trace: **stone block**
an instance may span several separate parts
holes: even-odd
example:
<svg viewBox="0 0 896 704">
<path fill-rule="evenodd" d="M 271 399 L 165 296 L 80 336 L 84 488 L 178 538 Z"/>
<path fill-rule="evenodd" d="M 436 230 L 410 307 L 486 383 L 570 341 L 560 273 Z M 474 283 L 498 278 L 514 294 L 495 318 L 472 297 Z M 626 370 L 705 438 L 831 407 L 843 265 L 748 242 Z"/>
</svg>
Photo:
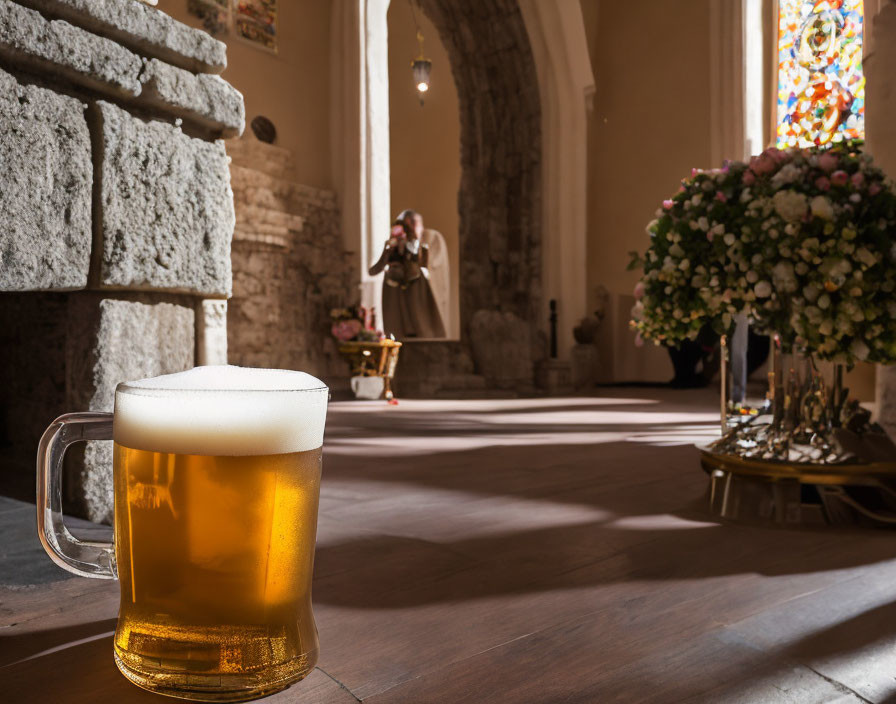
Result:
<svg viewBox="0 0 896 704">
<path fill-rule="evenodd" d="M 196 365 L 227 365 L 227 301 L 218 299 L 200 300 L 196 306 Z"/>
<path fill-rule="evenodd" d="M 495 310 L 481 309 L 473 313 L 469 328 L 472 353 L 477 373 L 484 375 L 491 386 L 504 389 L 527 389 L 532 386 L 534 374 L 532 355 L 531 332 L 529 324 L 512 313 Z"/>
<path fill-rule="evenodd" d="M 115 386 L 121 382 L 185 370 L 193 367 L 195 316 L 193 303 L 189 298 L 161 297 L 144 294 L 122 300 L 85 292 L 71 295 L 69 299 L 66 344 L 66 401 L 70 411 L 113 411 Z M 96 522 L 111 522 L 113 502 L 111 442 L 91 442 L 67 452 L 66 479 L 67 497 L 75 513 Z"/>
<path fill-rule="evenodd" d="M 40 87 L 22 84 L 5 72 L 0 73 L 0 191 L 0 291 L 77 289 L 86 286 L 89 266 L 91 243 L 91 192 L 93 172 L 89 131 L 84 116 L 84 105 L 77 100 Z"/>
<path fill-rule="evenodd" d="M 172 111 L 226 137 L 232 137 L 242 133 L 245 123 L 245 109 L 242 95 L 219 76 L 204 74 L 197 75 L 188 71 L 152 58 L 146 64 L 140 79 L 143 86 L 141 102 L 166 111 Z"/>
<path fill-rule="evenodd" d="M 22 4 L 38 10 L 49 16 L 63 19 L 89 31 L 115 40 L 146 56 L 155 57 L 189 70 L 211 73 L 220 73 L 226 66 L 226 46 L 206 33 L 177 21 L 161 11 L 133 0 L 17 0 Z"/>
<path fill-rule="evenodd" d="M 241 166 L 251 170 L 261 172 L 277 179 L 294 180 L 293 154 L 288 149 L 259 141 L 253 136 L 247 133 L 243 138 L 228 142 L 227 150 L 233 164 Z"/>
<path fill-rule="evenodd" d="M 8 0 L 0 0 L 0 56 L 13 66 L 44 71 L 67 78 L 81 85 L 126 97 L 134 97 L 140 93 L 141 85 L 138 78 L 143 66 L 141 58 L 113 41 L 90 33 L 61 20 L 48 20 L 39 13 Z"/>
<path fill-rule="evenodd" d="M 101 285 L 105 287 L 169 290 L 211 296 L 228 296 L 231 291 L 230 245 L 234 226 L 233 200 L 229 182 L 228 162 L 223 142 L 207 142 L 184 135 L 179 128 L 163 122 L 141 120 L 111 104 L 100 101 L 90 113 L 97 133 L 102 141 L 102 166 L 98 176 L 100 183 L 99 213 L 96 223 L 102 240 Z"/>
</svg>

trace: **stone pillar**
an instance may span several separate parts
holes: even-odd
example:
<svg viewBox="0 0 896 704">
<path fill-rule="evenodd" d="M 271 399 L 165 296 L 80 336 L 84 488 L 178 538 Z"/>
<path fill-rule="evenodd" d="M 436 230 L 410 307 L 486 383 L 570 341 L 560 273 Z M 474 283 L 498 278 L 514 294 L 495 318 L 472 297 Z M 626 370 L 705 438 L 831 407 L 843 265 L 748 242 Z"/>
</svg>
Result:
<svg viewBox="0 0 896 704">
<path fill-rule="evenodd" d="M 130 0 L 0 0 L 0 162 L 8 166 L 0 174 L 0 320 L 36 337 L 17 341 L 3 354 L 17 379 L 2 398 L 3 434 L 13 446 L 14 468 L 32 483 L 36 438 L 57 412 L 112 409 L 114 389 L 119 382 L 187 369 L 198 361 L 226 361 L 225 302 L 231 291 L 230 249 L 234 218 L 228 159 L 221 138 L 241 134 L 244 123 L 243 97 L 217 74 L 226 66 L 225 46 L 203 32 L 177 22 L 155 8 Z M 92 443 L 67 457 L 67 499 L 77 513 L 97 521 L 111 519 L 111 455 L 109 443 Z M 41 409 L 24 415 L 28 425 L 13 421 L 20 409 Z"/>
<path fill-rule="evenodd" d="M 866 22 L 873 22 L 873 50 L 865 57 L 864 68 L 866 79 L 866 147 L 878 166 L 884 170 L 891 179 L 896 179 L 896 119 L 896 85 L 893 78 L 896 74 L 896 1 L 886 0 L 881 3 L 880 13 L 875 17 L 867 17 Z M 891 436 L 896 436 L 896 367 L 877 365 L 876 391 L 877 419 Z"/>
<path fill-rule="evenodd" d="M 196 365 L 220 365 L 227 364 L 227 300 L 210 299 L 198 302 L 196 306 Z"/>
</svg>

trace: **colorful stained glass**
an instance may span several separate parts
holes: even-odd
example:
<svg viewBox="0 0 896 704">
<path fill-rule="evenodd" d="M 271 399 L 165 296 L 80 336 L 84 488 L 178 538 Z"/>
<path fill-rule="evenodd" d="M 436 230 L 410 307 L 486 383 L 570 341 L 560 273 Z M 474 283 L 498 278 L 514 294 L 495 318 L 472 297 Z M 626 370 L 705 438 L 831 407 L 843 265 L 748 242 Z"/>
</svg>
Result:
<svg viewBox="0 0 896 704">
<path fill-rule="evenodd" d="M 864 138 L 865 81 L 862 69 L 863 34 L 863 0 L 779 0 L 777 115 L 777 146 L 781 148 L 795 146 L 803 147 Z"/>
</svg>

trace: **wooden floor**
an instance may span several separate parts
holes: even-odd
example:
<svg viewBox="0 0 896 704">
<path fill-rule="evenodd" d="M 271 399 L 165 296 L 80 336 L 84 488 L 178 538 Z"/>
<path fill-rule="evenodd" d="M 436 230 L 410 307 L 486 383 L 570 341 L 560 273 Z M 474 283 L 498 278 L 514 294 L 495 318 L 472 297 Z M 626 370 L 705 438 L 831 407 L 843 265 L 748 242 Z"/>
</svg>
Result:
<svg viewBox="0 0 896 704">
<path fill-rule="evenodd" d="M 272 703 L 469 704 L 491 703 L 721 702 L 726 704 L 896 702 L 896 532 L 790 531 L 718 524 L 706 514 L 705 479 L 691 443 L 713 434 L 716 400 L 709 392 L 609 389 L 598 397 L 507 401 L 403 401 L 396 408 L 377 403 L 334 403 L 329 416 L 314 590 L 322 653 L 318 668 L 303 682 L 266 700 Z M 0 508 L 0 702 L 165 702 L 128 684 L 114 669 L 110 643 L 117 607 L 117 584 L 70 577 L 44 557 L 33 533 L 33 506 L 3 499 Z"/>
</svg>

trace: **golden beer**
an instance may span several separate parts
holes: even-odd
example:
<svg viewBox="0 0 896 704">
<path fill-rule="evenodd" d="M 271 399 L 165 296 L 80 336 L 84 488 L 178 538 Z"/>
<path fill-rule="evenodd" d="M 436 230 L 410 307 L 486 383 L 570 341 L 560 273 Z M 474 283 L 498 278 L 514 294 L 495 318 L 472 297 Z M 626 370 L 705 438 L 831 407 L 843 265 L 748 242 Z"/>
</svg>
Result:
<svg viewBox="0 0 896 704">
<path fill-rule="evenodd" d="M 321 443 L 327 388 L 281 389 L 268 380 L 274 388 L 253 389 L 258 374 L 234 380 L 201 381 L 186 371 L 180 380 L 118 387 L 114 423 L 115 552 L 121 591 L 119 618 L 114 641 L 116 664 L 131 681 L 153 691 L 194 699 L 218 701 L 241 700 L 275 691 L 308 675 L 318 659 L 318 638 L 311 607 L 311 586 L 321 468 Z"/>
</svg>

